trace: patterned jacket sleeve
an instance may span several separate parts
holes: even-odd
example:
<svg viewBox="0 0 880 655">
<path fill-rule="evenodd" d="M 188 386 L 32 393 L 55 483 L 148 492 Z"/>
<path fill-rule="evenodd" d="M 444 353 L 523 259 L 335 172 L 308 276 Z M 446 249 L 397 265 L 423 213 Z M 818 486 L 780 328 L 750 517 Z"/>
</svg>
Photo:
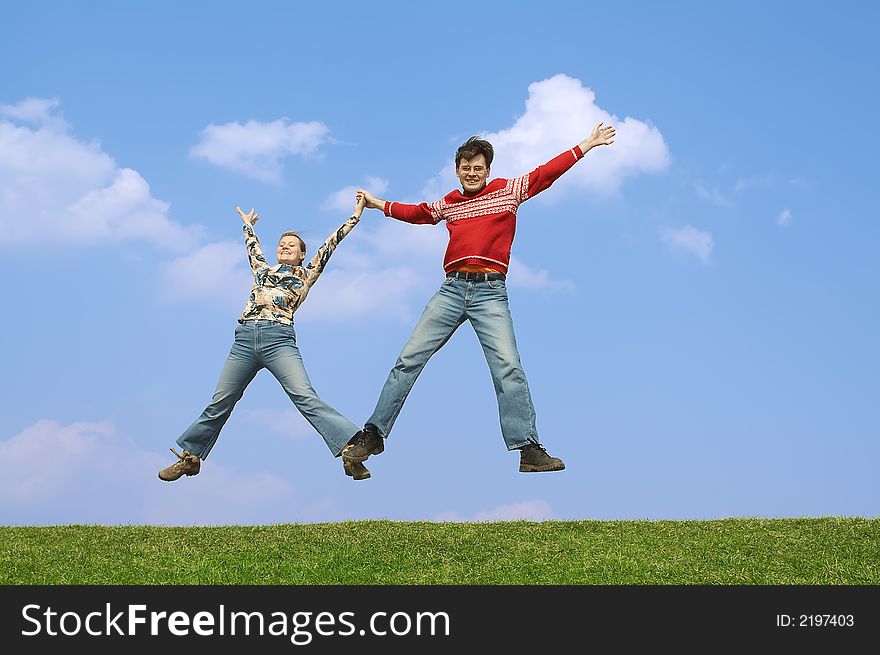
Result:
<svg viewBox="0 0 880 655">
<path fill-rule="evenodd" d="M 545 164 L 538 167 L 527 175 L 515 180 L 514 187 L 517 192 L 517 201 L 522 202 L 549 188 L 559 177 L 573 166 L 583 155 L 578 144 L 571 149 L 566 151 L 555 157 Z"/>
<path fill-rule="evenodd" d="M 338 229 L 332 233 L 318 249 L 316 253 L 305 268 L 310 283 L 313 284 L 323 271 L 326 264 L 332 254 L 340 241 L 358 224 L 359 218 L 355 216 L 350 216 Z"/>
<path fill-rule="evenodd" d="M 245 242 L 249 263 L 255 278 L 258 279 L 265 270 L 269 268 L 262 251 L 259 242 L 252 225 L 245 224 L 243 227 Z"/>
</svg>

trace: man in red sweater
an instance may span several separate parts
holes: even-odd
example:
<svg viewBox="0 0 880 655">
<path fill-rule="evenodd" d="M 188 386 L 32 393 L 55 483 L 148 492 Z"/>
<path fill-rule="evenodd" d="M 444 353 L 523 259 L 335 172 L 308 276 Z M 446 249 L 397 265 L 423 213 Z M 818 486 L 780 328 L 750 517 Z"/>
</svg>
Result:
<svg viewBox="0 0 880 655">
<path fill-rule="evenodd" d="M 613 144 L 615 129 L 599 122 L 585 140 L 522 177 L 511 179 L 496 178 L 488 182 L 494 151 L 490 142 L 472 136 L 457 151 L 454 165 L 463 190 L 451 192 L 436 202 L 413 205 L 380 200 L 361 188 L 367 208 L 383 210 L 386 216 L 414 224 L 436 224 L 445 219 L 450 238 L 443 262 L 446 278 L 427 306 L 386 381 L 375 409 L 365 426 L 341 451 L 343 458 L 353 462 L 364 462 L 370 455 L 384 452 L 384 443 L 415 381 L 431 356 L 441 348 L 464 321 L 470 320 L 485 353 L 497 396 L 503 438 L 508 450 L 520 449 L 520 472 L 558 471 L 566 467 L 560 458 L 550 456 L 538 441 L 533 403 L 516 345 L 505 283 L 518 206 L 547 188 L 594 147 Z"/>
</svg>

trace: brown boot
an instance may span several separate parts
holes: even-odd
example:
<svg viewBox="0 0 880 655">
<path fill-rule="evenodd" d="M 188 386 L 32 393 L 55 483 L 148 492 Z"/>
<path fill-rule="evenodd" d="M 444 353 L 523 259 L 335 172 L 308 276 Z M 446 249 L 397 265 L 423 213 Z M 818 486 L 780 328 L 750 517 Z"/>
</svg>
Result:
<svg viewBox="0 0 880 655">
<path fill-rule="evenodd" d="M 171 453 L 172 451 L 179 460 L 168 467 L 163 469 L 158 473 L 158 477 L 164 481 L 175 481 L 184 475 L 189 476 L 193 476 L 198 474 L 200 470 L 200 458 L 184 450 L 182 455 L 177 453 L 175 449 L 171 448 Z"/>
<path fill-rule="evenodd" d="M 371 473 L 362 462 L 357 462 L 343 459 L 343 465 L 344 471 L 347 476 L 353 477 L 354 480 L 361 480 L 371 478 Z"/>
<path fill-rule="evenodd" d="M 356 462 L 363 462 L 371 455 L 378 455 L 384 451 L 384 447 L 383 438 L 378 434 L 378 430 L 372 425 L 368 425 L 362 430 L 355 434 L 346 446 L 341 450 L 341 455 L 344 459 Z"/>
<path fill-rule="evenodd" d="M 542 472 L 559 471 L 565 469 L 565 465 L 560 458 L 550 456 L 542 445 L 536 442 L 530 442 L 521 448 L 520 463 L 519 472 Z"/>
</svg>

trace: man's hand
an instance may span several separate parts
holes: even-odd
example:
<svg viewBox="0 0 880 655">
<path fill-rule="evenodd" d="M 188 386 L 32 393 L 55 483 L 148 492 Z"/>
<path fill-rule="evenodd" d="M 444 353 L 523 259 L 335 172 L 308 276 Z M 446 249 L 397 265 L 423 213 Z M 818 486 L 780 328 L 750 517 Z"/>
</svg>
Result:
<svg viewBox="0 0 880 655">
<path fill-rule="evenodd" d="M 592 148 L 596 146 L 607 145 L 612 145 L 616 132 L 615 128 L 611 125 L 603 126 L 603 122 L 599 122 L 593 129 L 591 134 L 578 145 L 584 154 Z"/>
<path fill-rule="evenodd" d="M 252 208 L 248 214 L 246 214 L 242 211 L 240 207 L 236 207 L 236 210 L 242 219 L 244 224 L 252 226 L 256 223 L 260 216 Z"/>
<path fill-rule="evenodd" d="M 384 210 L 385 201 L 377 198 L 367 191 L 363 189 L 357 189 L 356 192 L 357 195 L 363 196 L 366 208 Z"/>
<path fill-rule="evenodd" d="M 363 193 L 358 191 L 356 194 L 356 198 L 355 207 L 353 215 L 359 218 L 361 215 L 365 206 L 366 201 L 365 197 Z"/>
</svg>

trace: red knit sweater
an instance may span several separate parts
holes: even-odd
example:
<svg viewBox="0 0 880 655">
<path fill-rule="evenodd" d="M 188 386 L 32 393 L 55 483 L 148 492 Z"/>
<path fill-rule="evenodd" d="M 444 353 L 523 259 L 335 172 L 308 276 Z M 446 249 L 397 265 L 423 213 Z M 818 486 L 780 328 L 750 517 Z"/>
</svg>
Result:
<svg viewBox="0 0 880 655">
<path fill-rule="evenodd" d="M 436 202 L 416 204 L 385 202 L 384 215 L 413 224 L 435 224 L 445 219 L 450 236 L 443 263 L 445 271 L 449 272 L 463 266 L 474 264 L 487 267 L 506 274 L 509 263 L 510 251 L 515 232 L 517 208 L 521 203 L 546 189 L 584 155 L 578 145 L 564 152 L 525 176 L 513 179 L 495 178 L 476 194 L 455 190 Z"/>
</svg>

